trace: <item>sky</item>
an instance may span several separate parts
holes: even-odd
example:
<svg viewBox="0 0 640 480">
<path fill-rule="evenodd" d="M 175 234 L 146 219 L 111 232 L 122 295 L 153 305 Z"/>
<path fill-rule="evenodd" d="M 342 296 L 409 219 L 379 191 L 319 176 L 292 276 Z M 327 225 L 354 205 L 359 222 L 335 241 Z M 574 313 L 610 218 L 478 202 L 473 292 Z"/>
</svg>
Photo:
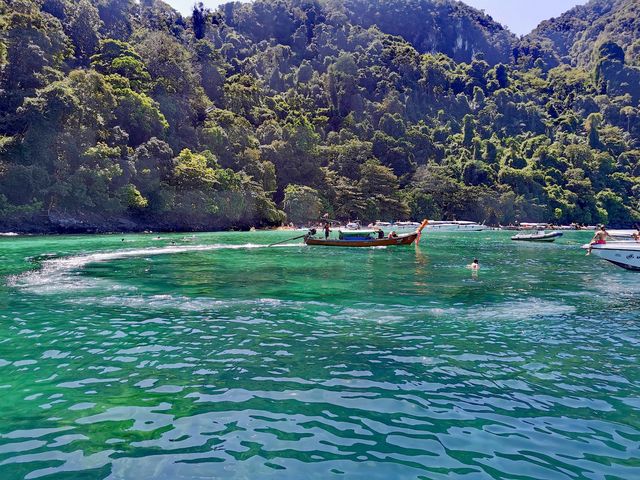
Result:
<svg viewBox="0 0 640 480">
<path fill-rule="evenodd" d="M 558 16 L 576 5 L 586 3 L 586 0 L 463 0 L 468 4 L 476 8 L 483 10 L 495 20 L 506 26 L 513 32 L 519 35 L 524 35 L 528 33 L 543 20 Z M 185 15 L 189 15 L 196 0 L 164 0 Z M 229 0 L 202 0 L 205 6 L 212 8 Z"/>
<path fill-rule="evenodd" d="M 471 0 L 464 0 L 467 4 L 484 11 L 496 21 L 507 27 L 513 32 L 518 35 L 525 35 L 535 28 L 541 21 L 558 16 L 575 6 L 585 4 L 587 0 Z"/>
</svg>

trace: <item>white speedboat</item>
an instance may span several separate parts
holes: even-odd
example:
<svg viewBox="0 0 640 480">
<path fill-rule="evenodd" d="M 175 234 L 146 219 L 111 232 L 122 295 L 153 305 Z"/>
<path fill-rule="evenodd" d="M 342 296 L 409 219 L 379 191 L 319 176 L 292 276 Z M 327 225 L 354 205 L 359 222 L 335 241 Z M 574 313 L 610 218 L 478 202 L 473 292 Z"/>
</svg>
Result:
<svg viewBox="0 0 640 480">
<path fill-rule="evenodd" d="M 544 230 L 550 228 L 550 225 L 547 223 L 537 223 L 525 222 L 521 222 L 519 225 L 518 229 L 521 230 L 537 230 L 535 231 Z"/>
<path fill-rule="evenodd" d="M 402 233 L 408 233 L 413 232 L 420 227 L 420 223 L 416 222 L 408 221 L 398 221 L 400 222 L 395 222 L 386 227 L 382 227 L 384 231 L 395 232 L 399 234 Z"/>
<path fill-rule="evenodd" d="M 614 238 L 614 240 L 619 241 L 635 241 L 634 235 L 637 234 L 637 230 L 629 229 L 630 230 L 616 229 L 607 230 L 610 236 Z"/>
<path fill-rule="evenodd" d="M 475 222 L 467 221 L 430 221 L 425 230 L 431 232 L 467 232 L 484 231 L 490 228 L 485 225 L 479 224 Z"/>
<path fill-rule="evenodd" d="M 375 228 L 388 229 L 392 227 L 392 223 L 388 222 L 381 221 L 377 220 L 374 225 L 370 225 L 370 227 Z"/>
<path fill-rule="evenodd" d="M 609 242 L 605 244 L 592 245 L 592 254 L 623 268 L 635 271 L 640 271 L 640 243 L 624 241 L 620 242 Z M 582 246 L 583 249 L 588 249 L 590 245 L 588 244 Z"/>
</svg>

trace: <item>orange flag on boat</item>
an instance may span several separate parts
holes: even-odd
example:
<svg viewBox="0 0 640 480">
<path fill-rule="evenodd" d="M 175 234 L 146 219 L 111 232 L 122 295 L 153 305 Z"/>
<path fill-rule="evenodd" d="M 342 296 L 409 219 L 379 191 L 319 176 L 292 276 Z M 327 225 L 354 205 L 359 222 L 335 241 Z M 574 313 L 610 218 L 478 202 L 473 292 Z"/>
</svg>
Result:
<svg viewBox="0 0 640 480">
<path fill-rule="evenodd" d="M 424 219 L 417 231 L 417 233 L 416 242 L 419 243 L 421 238 L 421 233 L 423 229 L 427 226 L 428 222 L 428 220 L 426 219 Z"/>
</svg>

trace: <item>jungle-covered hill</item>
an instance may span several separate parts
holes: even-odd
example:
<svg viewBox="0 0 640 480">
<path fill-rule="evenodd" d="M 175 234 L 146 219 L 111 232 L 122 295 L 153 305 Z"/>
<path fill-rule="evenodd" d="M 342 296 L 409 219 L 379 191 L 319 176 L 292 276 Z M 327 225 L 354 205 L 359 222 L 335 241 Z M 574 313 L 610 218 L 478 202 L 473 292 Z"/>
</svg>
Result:
<svg viewBox="0 0 640 480">
<path fill-rule="evenodd" d="M 592 42 L 589 62 L 566 60 L 580 34 L 549 39 L 517 38 L 486 15 L 459 2 L 444 0 L 257 0 L 252 3 L 229 3 L 214 12 L 198 5 L 188 19 L 158 0 L 0 0 L 0 230 L 42 231 L 244 228 L 314 220 L 324 213 L 339 219 L 461 218 L 504 224 L 520 220 L 630 225 L 640 220 L 640 72 L 634 52 L 638 37 L 632 18 Z M 620 11 L 633 11 L 635 0 L 596 0 L 586 7 L 606 4 Z"/>
<path fill-rule="evenodd" d="M 640 66 L 640 0 L 592 0 L 586 4 L 577 6 L 559 17 L 542 22 L 536 29 L 527 36 L 525 40 L 536 43 L 546 50 L 553 57 L 553 62 L 562 62 L 581 67 L 591 67 L 597 59 L 594 54 L 598 45 L 606 41 L 614 41 L 625 51 L 628 62 L 636 66 Z"/>
</svg>

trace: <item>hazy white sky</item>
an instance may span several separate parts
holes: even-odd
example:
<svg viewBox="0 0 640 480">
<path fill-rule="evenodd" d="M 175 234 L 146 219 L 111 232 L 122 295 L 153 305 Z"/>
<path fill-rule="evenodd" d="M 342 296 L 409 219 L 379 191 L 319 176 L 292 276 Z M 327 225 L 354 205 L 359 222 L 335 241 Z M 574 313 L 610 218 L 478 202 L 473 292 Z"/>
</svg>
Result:
<svg viewBox="0 0 640 480">
<path fill-rule="evenodd" d="M 530 32 L 540 21 L 557 16 L 576 5 L 586 3 L 586 0 L 464 0 L 467 4 L 483 10 L 497 21 L 506 26 L 516 34 L 523 35 Z M 198 0 L 164 0 L 186 15 L 190 15 L 193 5 Z M 211 8 L 226 2 L 228 0 L 202 0 L 204 5 Z"/>
<path fill-rule="evenodd" d="M 224 3 L 228 3 L 229 0 L 163 0 L 185 15 L 190 15 L 192 11 L 194 4 L 201 2 L 207 7 L 212 8 L 216 6 L 220 5 Z"/>
<path fill-rule="evenodd" d="M 519 35 L 524 35 L 530 32 L 534 28 L 543 20 L 558 16 L 576 5 L 582 5 L 586 3 L 586 0 L 465 0 L 465 3 L 479 9 L 483 10 L 495 20 L 500 23 L 506 26 L 513 32 Z"/>
</svg>

